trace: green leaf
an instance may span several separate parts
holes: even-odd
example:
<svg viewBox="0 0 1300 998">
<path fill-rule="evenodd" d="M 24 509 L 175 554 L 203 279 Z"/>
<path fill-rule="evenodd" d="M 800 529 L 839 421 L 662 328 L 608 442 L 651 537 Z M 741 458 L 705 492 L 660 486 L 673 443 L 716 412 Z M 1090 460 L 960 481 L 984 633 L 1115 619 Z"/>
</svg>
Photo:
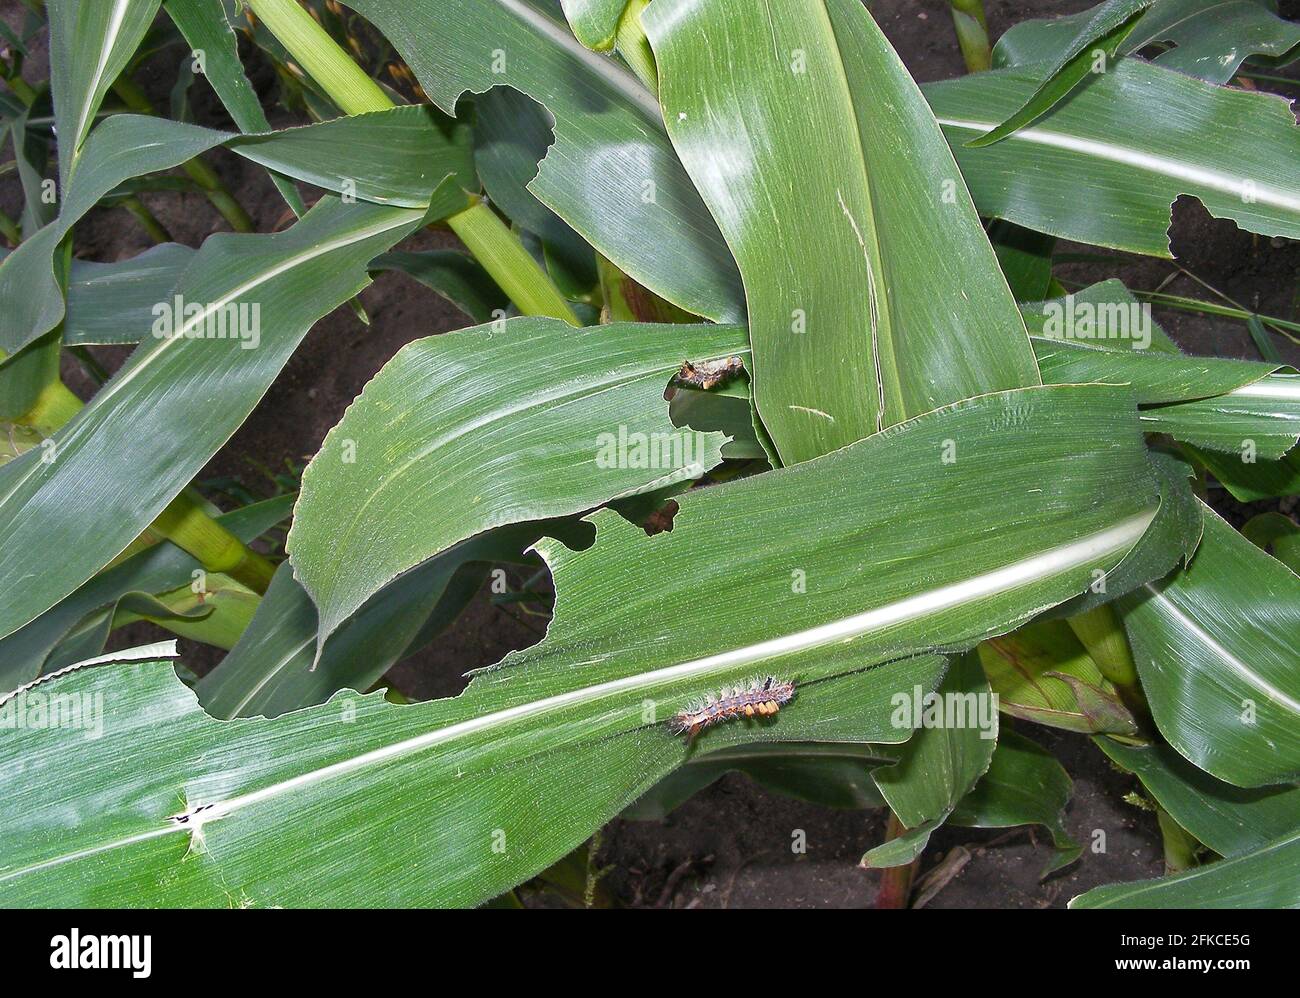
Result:
<svg viewBox="0 0 1300 998">
<path fill-rule="evenodd" d="M 149 337 L 86 407 L 53 437 L 53 447 L 34 450 L 0 468 L 0 587 L 7 595 L 0 613 L 0 638 L 12 632 L 70 593 L 126 547 L 174 498 L 246 418 L 313 323 L 366 285 L 365 263 L 419 226 L 424 212 L 362 203 L 347 205 L 327 196 L 291 230 L 267 235 L 221 234 L 208 238 L 176 288 L 187 312 L 168 338 Z M 237 338 L 209 336 L 208 316 L 238 317 Z M 60 549 L 60 561 L 34 572 L 31 551 Z M 220 399 L 220 405 L 200 406 L 206 399 Z M 79 539 L 71 548 L 62 541 L 71 536 Z"/>
<path fill-rule="evenodd" d="M 1180 753 L 1211 774 L 1236 786 L 1251 787 L 1297 779 L 1300 769 L 1300 680 L 1295 669 L 1300 653 L 1300 581 L 1285 565 L 1267 556 L 1205 506 L 1203 539 L 1189 567 L 1164 581 L 1149 583 L 1119 603 L 1146 695 L 1160 732 Z"/>
<path fill-rule="evenodd" d="M 1300 494 L 1300 451 L 1294 450 L 1279 460 L 1267 461 L 1250 461 L 1254 454 L 1244 451 L 1231 455 L 1187 447 L 1198 462 L 1206 467 L 1237 501 L 1248 502 Z"/>
<path fill-rule="evenodd" d="M 1143 19 L 1126 46 L 1135 51 L 1156 42 L 1172 42 L 1174 47 L 1155 56 L 1153 61 L 1158 65 L 1201 78 L 1213 83 L 1227 83 L 1249 58 L 1259 58 L 1271 65 L 1285 64 L 1300 55 L 1300 25 L 1282 18 L 1259 0 L 1160 0 Z"/>
<path fill-rule="evenodd" d="M 1012 731 L 1002 731 L 987 772 L 970 792 L 957 805 L 947 820 L 950 824 L 967 827 L 1002 828 L 1028 824 L 1039 824 L 1047 828 L 1053 839 L 1055 853 L 1043 871 L 1044 877 L 1075 861 L 1082 852 L 1082 846 L 1072 839 L 1064 826 L 1063 813 L 1072 793 L 1072 782 L 1064 769 L 1052 754 L 1029 739 Z"/>
<path fill-rule="evenodd" d="M 1300 436 L 1300 375 L 1271 363 L 1188 356 L 1153 350 L 1095 347 L 1076 342 L 1034 337 L 1033 344 L 1045 381 L 1052 383 L 1076 383 L 1090 381 L 1131 384 L 1142 406 L 1140 418 L 1146 432 L 1170 434 L 1177 440 L 1255 460 L 1278 460 L 1295 446 Z"/>
<path fill-rule="evenodd" d="M 504 315 L 510 301 L 483 268 L 470 254 L 459 250 L 427 250 L 423 251 L 392 251 L 375 258 L 369 265 L 370 272 L 393 271 L 402 272 L 444 297 L 477 323 L 487 322 L 498 309 Z"/>
<path fill-rule="evenodd" d="M 575 36 L 586 47 L 595 50 L 608 50 L 614 47 L 617 26 L 628 0 L 561 0 L 565 15 Z"/>
<path fill-rule="evenodd" d="M 1152 56 L 1155 64 L 1220 85 L 1235 76 L 1244 61 L 1252 57 L 1271 65 L 1280 65 L 1295 58 L 1300 40 L 1300 26 L 1277 16 L 1270 0 L 1157 0 L 1138 22 L 1119 50 L 1125 56 L 1167 42 L 1173 46 Z M 1096 8 L 1062 18 L 1025 20 L 1011 27 L 999 40 L 993 54 L 995 67 L 1029 64 L 1056 58 L 1078 27 L 1092 17 Z"/>
<path fill-rule="evenodd" d="M 455 600 L 457 612 L 472 594 L 456 584 L 460 572 L 470 566 L 521 560 L 523 549 L 541 536 L 544 526 L 527 523 L 490 532 L 451 548 L 381 589 L 329 639 L 318 662 L 316 656 L 318 622 L 315 606 L 286 563 L 279 568 L 257 614 L 235 649 L 194 687 L 204 708 L 215 717 L 272 716 L 324 701 L 340 689 L 368 690 L 400 659 L 418 650 L 434 636 L 426 625 L 444 599 Z M 481 583 L 486 568 L 476 576 Z"/>
<path fill-rule="evenodd" d="M 755 403 L 784 463 L 803 461 L 929 409 L 975 394 L 1040 383 L 1020 316 L 943 138 L 912 79 L 871 18 L 856 0 L 772 0 L 764 4 L 655 0 L 642 19 L 657 58 L 664 115 L 673 142 L 729 242 L 744 277 L 755 362 Z"/>
<path fill-rule="evenodd" d="M 696 756 L 667 776 L 619 815 L 626 820 L 661 820 L 691 797 L 732 771 L 746 775 L 769 791 L 830 808 L 860 810 L 886 805 L 869 773 L 873 767 L 889 760 L 876 747 L 859 744 L 761 742 Z"/>
<path fill-rule="evenodd" d="M 916 733 L 898 750 L 896 763 L 873 770 L 872 777 L 896 817 L 909 831 L 902 836 L 910 843 L 906 850 L 890 843 L 867 852 L 862 861 L 864 867 L 892 866 L 900 855 L 907 856 L 906 863 L 920 853 L 934 829 L 940 826 L 989 769 L 998 737 L 998 718 L 995 703 L 977 655 L 970 653 L 957 657 L 938 690 L 927 696 L 919 686 L 902 694 L 903 701 L 916 704 L 907 714 Z"/>
<path fill-rule="evenodd" d="M 1097 738 L 1096 743 L 1114 762 L 1138 776 L 1145 788 L 1162 808 L 1198 840 L 1225 857 L 1242 855 L 1264 847 L 1295 830 L 1300 812 L 1300 786 L 1282 786 L 1242 789 L 1216 779 L 1190 763 L 1167 745 L 1129 746 L 1108 738 Z"/>
<path fill-rule="evenodd" d="M 184 638 L 224 649 L 232 648 L 249 625 L 261 601 L 258 593 L 226 575 L 214 573 L 205 577 L 206 590 L 195 594 L 190 585 L 156 595 L 132 593 L 124 597 L 116 607 L 110 623 L 106 620 L 101 638 L 92 649 L 95 655 L 103 651 L 110 627 L 117 628 L 142 620 L 151 622 Z M 65 647 L 61 644 L 57 652 L 62 655 Z"/>
<path fill-rule="evenodd" d="M 1168 235 L 1171 203 L 1182 194 L 1194 195 L 1214 217 L 1230 218 L 1249 231 L 1300 239 L 1300 177 L 1286 165 L 1300 159 L 1300 131 L 1286 99 L 1219 87 L 1134 59 L 1124 59 L 1038 121 L 990 147 L 968 148 L 965 141 L 990 129 L 1024 103 L 1038 83 L 1034 74 L 1022 69 L 1000 70 L 927 85 L 924 91 L 954 151 L 979 213 L 1080 242 L 1170 258 Z"/>
<path fill-rule="evenodd" d="M 970 147 L 983 147 L 997 142 L 1040 117 L 1061 101 L 1087 78 L 1098 73 L 1097 60 L 1100 55 L 1103 72 L 1136 25 L 1138 16 L 1154 0 L 1108 0 L 1087 12 L 1087 19 L 1082 19 L 1077 33 L 1046 68 L 1041 85 L 1021 107 L 990 131 L 968 142 Z"/>
<path fill-rule="evenodd" d="M 1239 464 L 1244 459 L 1252 463 L 1278 461 L 1294 448 L 1300 437 L 1300 375 L 1279 372 L 1221 395 L 1174 404 L 1147 407 L 1140 416 L 1148 431 L 1168 433 L 1178 440 L 1233 455 Z"/>
<path fill-rule="evenodd" d="M 507 87 L 496 87 L 475 99 L 475 162 L 485 190 L 493 203 L 518 225 L 536 234 L 543 242 L 550 256 L 561 264 L 572 282 L 588 292 L 597 282 L 595 257 L 591 247 L 565 222 L 527 189 L 553 140 L 550 116 L 544 107 L 518 91 Z"/>
<path fill-rule="evenodd" d="M 999 265 L 1017 302 L 1039 301 L 1049 296 L 1052 280 L 1052 256 L 1056 239 L 1000 220 L 995 220 L 989 227 L 989 235 L 998 258 Z"/>
<path fill-rule="evenodd" d="M 1291 519 L 1277 511 L 1268 511 L 1254 516 L 1242 528 L 1243 535 L 1289 567 L 1294 572 L 1300 575 L 1300 527 Z"/>
<path fill-rule="evenodd" d="M 721 461 L 722 435 L 675 427 L 669 420 L 663 390 L 684 361 L 748 355 L 742 327 L 614 324 L 578 330 L 556 319 L 524 317 L 419 340 L 404 347 L 358 397 L 304 472 L 302 495 L 287 545 L 297 576 L 319 607 L 321 642 L 385 584 L 423 561 L 493 526 L 583 512 L 609 500 L 698 477 Z"/>
<path fill-rule="evenodd" d="M 0 741 L 0 878 L 9 905 L 476 904 L 493 897 L 563 856 L 694 752 L 762 740 L 889 742 L 905 736 L 890 719 L 893 693 L 936 683 L 943 661 L 926 649 L 967 647 L 1084 588 L 1092 569 L 1121 559 L 1153 515 L 1154 492 L 1140 438 L 1112 389 L 1074 385 L 987 395 L 928 414 L 815 461 L 684 495 L 671 532 L 649 537 L 608 510 L 596 513 L 597 543 L 581 553 L 544 539 L 537 547 L 553 571 L 558 603 L 546 640 L 477 675 L 458 698 L 396 708 L 377 696 L 349 696 L 269 720 L 216 721 L 204 714 L 167 666 L 126 665 L 76 671 L 51 682 L 42 692 L 113 699 L 103 735 L 90 749 L 57 730 L 28 730 Z M 798 682 L 797 698 L 767 722 L 716 725 L 689 745 L 662 722 L 694 698 L 769 670 Z M 724 566 L 708 555 L 720 538 L 747 538 Z M 966 456 L 953 466 L 937 460 L 945 439 L 958 439 Z M 805 571 L 806 593 L 791 588 L 794 569 Z M 1036 428 L 1032 434 L 1007 432 L 1008 419 Z M 845 501 L 861 492 L 875 497 L 871 505 Z"/>
<path fill-rule="evenodd" d="M 154 306 L 167 299 L 196 253 L 192 248 L 176 243 L 165 243 L 153 247 L 132 258 L 111 263 L 73 260 L 62 332 L 63 342 L 68 345 L 137 343 L 147 336 L 155 318 Z"/>
<path fill-rule="evenodd" d="M 159 542 L 93 578 L 39 617 L 0 641 L 0 692 L 11 690 L 45 672 L 56 670 L 88 656 L 71 654 L 58 647 L 75 627 L 85 630 L 108 622 L 118 601 L 133 592 L 157 594 L 191 583 L 193 572 L 202 568 L 198 561 L 169 542 Z M 256 503 L 217 518 L 218 522 L 246 544 L 291 514 L 294 495 L 286 495 Z M 91 653 L 98 655 L 103 646 Z"/>
<path fill-rule="evenodd" d="M 1150 333 L 1150 349 L 1160 352 L 1178 354 L 1182 352 L 1155 319 L 1149 317 L 1150 309 L 1144 307 L 1120 280 L 1112 278 L 1085 287 L 1076 292 L 1043 301 L 1022 301 L 1020 308 L 1028 330 L 1032 336 L 1046 336 L 1046 329 L 1050 321 L 1065 324 L 1066 299 L 1072 297 L 1075 306 L 1090 306 L 1094 324 L 1099 316 L 1113 317 L 1119 321 L 1112 323 L 1122 329 L 1123 310 L 1116 310 L 1117 305 L 1135 310 L 1129 314 L 1130 322 L 1139 316 L 1142 326 L 1141 341 L 1145 343 L 1146 331 Z"/>
<path fill-rule="evenodd" d="M 65 303 L 53 270 L 53 251 L 76 222 L 118 184 L 131 177 L 172 168 L 221 143 L 248 158 L 308 182 L 364 200 L 423 208 L 435 219 L 465 206 L 464 186 L 472 182 L 473 170 L 468 147 L 445 139 L 425 107 L 409 106 L 260 135 L 236 135 L 146 116 L 115 115 L 96 129 L 83 150 L 81 165 L 71 185 L 65 189 L 59 218 L 23 243 L 0 264 L 0 350 L 12 353 L 55 327 L 63 317 Z"/>
<path fill-rule="evenodd" d="M 65 197 L 100 105 L 107 91 L 131 59 L 159 9 L 160 0 L 106 0 L 87 4 L 78 0 L 50 0 L 47 4 L 51 74 L 56 130 L 59 136 L 60 190 Z"/>
<path fill-rule="evenodd" d="M 1071 900 L 1070 908 L 1140 908 L 1205 909 L 1290 908 L 1300 906 L 1300 830 L 1249 854 L 1213 863 L 1179 875 L 1155 880 L 1100 886 Z"/>
<path fill-rule="evenodd" d="M 242 133 L 270 132 L 271 126 L 239 59 L 237 39 L 229 21 L 226 6 L 228 0 L 165 0 L 164 8 L 184 37 L 192 52 L 203 54 L 203 74 Z M 301 217 L 306 210 L 299 192 L 289 180 L 271 171 L 271 179 L 295 215 Z"/>
<path fill-rule="evenodd" d="M 13 145 L 15 166 L 21 184 L 23 196 L 23 207 L 21 219 L 21 233 L 24 238 L 28 238 L 49 222 L 55 212 L 55 206 L 49 202 L 44 189 L 45 175 L 49 157 L 49 143 L 45 136 L 37 133 L 27 125 L 31 111 L 25 108 L 19 113 L 6 119 Z"/>
<path fill-rule="evenodd" d="M 528 189 L 607 258 L 645 287 L 692 313 L 717 321 L 738 321 L 743 315 L 743 290 L 727 247 L 667 140 L 657 101 L 621 63 L 585 49 L 554 14 L 555 4 L 542 0 L 353 0 L 349 5 L 373 23 L 400 53 L 432 100 L 450 115 L 465 91 L 480 93 L 497 86 L 510 86 L 544 105 L 555 120 L 555 142 Z"/>
<path fill-rule="evenodd" d="M 195 252 L 192 248 L 169 242 L 149 249 L 136 257 L 108 264 L 74 259 L 62 334 L 64 344 L 134 344 L 146 338 L 155 319 L 154 306 L 168 299 Z M 367 265 L 370 273 L 402 272 L 447 299 L 477 322 L 488 322 L 495 310 L 506 310 L 510 302 L 484 269 L 466 251 L 451 250 L 393 251 L 379 255 Z"/>
</svg>

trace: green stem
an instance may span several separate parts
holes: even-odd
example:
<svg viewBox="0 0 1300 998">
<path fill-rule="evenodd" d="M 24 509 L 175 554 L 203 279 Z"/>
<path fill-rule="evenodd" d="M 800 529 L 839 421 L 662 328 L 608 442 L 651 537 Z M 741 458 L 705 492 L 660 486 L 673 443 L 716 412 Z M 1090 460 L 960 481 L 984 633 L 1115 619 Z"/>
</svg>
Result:
<svg viewBox="0 0 1300 998">
<path fill-rule="evenodd" d="M 260 594 L 265 593 L 274 572 L 274 565 L 262 555 L 250 549 L 225 528 L 210 518 L 195 499 L 186 492 L 176 497 L 152 523 L 148 529 L 171 541 L 194 556 L 209 572 L 226 574 Z M 60 381 L 55 379 L 44 387 L 31 408 L 17 423 L 35 430 L 43 437 L 48 437 L 72 419 L 83 407 L 82 401 Z"/>
<path fill-rule="evenodd" d="M 301 65 L 302 69 L 322 87 L 345 114 L 355 115 L 388 109 L 395 106 L 386 94 L 300 5 L 297 0 L 246 0 L 246 5 Z"/>
<path fill-rule="evenodd" d="M 171 241 L 171 236 L 167 229 L 137 197 L 131 196 L 123 199 L 122 206 L 132 214 L 155 243 L 162 243 Z"/>
<path fill-rule="evenodd" d="M 596 257 L 598 275 L 603 301 L 601 323 L 624 321 L 671 323 L 696 322 L 698 318 L 654 294 L 626 275 L 614 264 L 597 252 Z"/>
<path fill-rule="evenodd" d="M 1156 814 L 1162 838 L 1166 874 L 1171 875 L 1184 872 L 1197 866 L 1196 852 L 1198 845 L 1198 841 L 1161 808 L 1156 806 Z"/>
<path fill-rule="evenodd" d="M 448 217 L 446 222 L 524 315 L 543 315 L 559 318 L 575 326 L 581 325 L 576 315 L 550 278 L 524 247 L 521 241 L 501 220 L 483 199 L 475 199 L 469 208 Z"/>
<path fill-rule="evenodd" d="M 616 31 L 616 46 L 619 53 L 644 85 L 654 94 L 658 95 L 658 81 L 657 68 L 653 52 L 641 23 L 641 13 L 648 6 L 649 0 L 629 0 L 619 21 Z"/>
<path fill-rule="evenodd" d="M 1118 617 L 1109 603 L 1069 618 L 1067 622 L 1093 659 L 1102 675 L 1114 685 L 1125 703 L 1145 716 L 1149 716 L 1149 707 L 1140 685 L 1139 677 L 1126 634 Z"/>
<path fill-rule="evenodd" d="M 353 115 L 391 109 L 397 105 L 295 0 L 246 0 L 248 6 L 324 91 L 346 114 Z M 445 221 L 524 315 L 549 315 L 579 326 L 576 315 L 549 276 L 523 246 L 520 240 L 480 198 L 472 197 L 468 207 Z"/>
<path fill-rule="evenodd" d="M 235 231 L 250 233 L 256 231 L 254 223 L 248 214 L 225 186 L 213 168 L 200 158 L 196 157 L 182 164 L 182 169 L 203 191 L 213 205 Z M 156 116 L 156 110 L 143 90 L 134 80 L 124 74 L 113 83 L 113 90 L 131 110 L 141 115 Z M 158 241 L 169 241 L 167 237 Z"/>
<path fill-rule="evenodd" d="M 225 574 L 262 595 L 266 592 L 275 570 L 274 565 L 264 556 L 250 549 L 240 540 L 208 515 L 188 493 L 182 491 L 151 524 L 151 528 L 198 559 L 208 572 Z"/>
<path fill-rule="evenodd" d="M 44 437 L 49 437 L 79 412 L 83 404 L 60 380 L 54 380 L 43 387 L 30 410 L 16 422 L 33 428 Z"/>
<path fill-rule="evenodd" d="M 11 248 L 15 248 L 21 243 L 21 230 L 14 220 L 6 213 L 0 209 L 0 233 L 9 243 Z"/>
<path fill-rule="evenodd" d="M 956 33 L 968 72 L 977 72 L 988 70 L 991 65 L 991 50 L 985 14 L 982 0 L 949 0 Z"/>
</svg>

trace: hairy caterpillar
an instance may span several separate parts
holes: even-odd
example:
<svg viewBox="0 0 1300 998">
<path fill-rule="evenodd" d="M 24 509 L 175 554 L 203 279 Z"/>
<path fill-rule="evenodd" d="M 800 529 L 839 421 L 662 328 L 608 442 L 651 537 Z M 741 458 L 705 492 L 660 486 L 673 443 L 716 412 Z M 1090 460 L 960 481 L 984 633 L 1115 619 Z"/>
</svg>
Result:
<svg viewBox="0 0 1300 998">
<path fill-rule="evenodd" d="M 686 706 L 669 720 L 669 730 L 674 734 L 685 734 L 689 743 L 705 728 L 739 718 L 767 717 L 775 714 L 795 697 L 795 686 L 793 682 L 779 680 L 774 676 L 752 679 L 748 685 L 722 689 L 718 698 L 707 696 L 703 701 Z"/>
<path fill-rule="evenodd" d="M 742 359 L 734 357 L 693 363 L 689 361 L 684 362 L 675 378 L 679 384 L 707 390 L 740 373 L 744 369 Z"/>
</svg>

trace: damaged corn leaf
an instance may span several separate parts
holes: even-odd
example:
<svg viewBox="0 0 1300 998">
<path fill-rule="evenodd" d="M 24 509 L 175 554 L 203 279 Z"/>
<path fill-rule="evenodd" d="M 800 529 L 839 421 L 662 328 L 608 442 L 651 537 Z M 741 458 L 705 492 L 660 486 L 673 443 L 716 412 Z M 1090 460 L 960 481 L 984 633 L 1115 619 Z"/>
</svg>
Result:
<svg viewBox="0 0 1300 998">
<path fill-rule="evenodd" d="M 544 0 L 350 0 L 349 5 L 373 23 L 399 52 L 433 102 L 452 115 L 463 94 L 507 85 L 544 105 L 554 120 L 555 140 L 528 189 L 621 270 L 654 293 L 696 315 L 718 321 L 737 321 L 744 316 L 743 290 L 728 248 L 668 141 L 657 101 L 629 70 L 611 58 L 584 48 L 574 37 L 555 3 Z"/>
<path fill-rule="evenodd" d="M 1042 83 L 1025 104 L 990 132 L 970 141 L 969 146 L 978 147 L 994 143 L 1044 114 L 1090 76 L 1105 71 L 1109 63 L 1132 31 L 1140 14 L 1152 4 L 1153 0 L 1107 0 L 1083 16 L 1076 33 L 1061 49 L 1046 67 Z"/>
<path fill-rule="evenodd" d="M 1151 55 L 1152 63 L 1215 83 L 1227 83 L 1249 57 L 1270 66 L 1283 65 L 1300 56 L 1300 25 L 1277 16 L 1275 0 L 1155 0 L 1117 51 L 1127 56 L 1162 43 L 1174 43 Z M 1051 19 L 1027 20 L 1013 26 L 1000 37 L 992 53 L 995 68 L 1029 64 L 1058 58 L 1082 25 L 1094 17 L 1095 8 L 1073 15 Z"/>
<path fill-rule="evenodd" d="M 1155 514 L 1156 491 L 1135 422 L 1109 387 L 1069 386 L 991 394 L 927 414 L 815 461 L 682 496 L 672 532 L 650 537 L 609 510 L 596 513 L 597 544 L 582 553 L 545 540 L 537 546 L 554 574 L 558 607 L 546 640 L 478 674 L 458 698 L 402 707 L 352 694 L 271 720 L 209 718 L 166 666 L 129 665 L 74 671 L 36 690 L 110 705 L 101 739 L 78 745 L 54 729 L 25 730 L 0 742 L 0 887 L 9 905 L 469 905 L 486 901 L 560 858 L 694 752 L 766 739 L 895 743 L 910 734 L 892 719 L 894 693 L 937 686 L 945 663 L 935 651 L 966 648 L 1068 598 L 1123 558 Z M 669 733 L 665 721 L 692 700 L 768 672 L 797 685 L 795 699 L 766 721 L 736 721 L 711 727 L 692 744 Z M 719 536 L 736 539 L 726 564 L 707 556 Z M 866 491 L 878 500 L 866 507 L 846 499 Z M 366 838 L 383 838 L 384 849 L 356 849 Z M 945 464 L 945 448 L 955 440 L 959 459 Z M 333 873 L 345 855 L 350 876 Z"/>
<path fill-rule="evenodd" d="M 784 464 L 805 460 L 945 403 L 987 392 L 1041 383 L 1024 325 L 941 132 L 906 69 L 858 0 L 782 0 L 740 5 L 714 0 L 655 0 L 642 17 L 658 62 L 664 116 L 672 141 L 732 248 L 744 278 L 753 349 L 755 404 Z"/>
<path fill-rule="evenodd" d="M 490 566 L 498 561 L 528 564 L 535 570 L 541 562 L 523 551 L 547 532 L 575 546 L 590 540 L 587 530 L 578 529 L 563 521 L 540 524 L 522 523 L 494 530 L 456 545 L 388 584 L 369 600 L 325 644 L 320 659 L 316 659 L 318 623 L 316 608 L 286 562 L 280 566 L 254 619 L 230 654 L 194 687 L 204 708 L 215 717 L 275 716 L 297 708 L 324 702 L 339 689 L 367 690 L 380 681 L 393 663 L 425 646 L 458 613 L 481 586 Z"/>
<path fill-rule="evenodd" d="M 287 545 L 296 575 L 320 610 L 320 644 L 370 597 L 403 572 L 492 526 L 580 513 L 614 499 L 697 478 L 722 461 L 723 434 L 673 426 L 663 395 L 668 382 L 688 358 L 693 362 L 748 357 L 744 327 L 727 326 L 617 323 L 580 329 L 543 317 L 522 317 L 419 340 L 400 350 L 358 397 L 303 474 L 302 495 Z"/>
<path fill-rule="evenodd" d="M 1290 165 L 1300 159 L 1300 130 L 1285 98 L 1216 86 L 1136 59 L 1123 59 L 1108 72 L 1097 76 L 1041 118 L 991 146 L 971 148 L 964 143 L 995 126 L 1022 105 L 1037 86 L 1037 75 L 1019 67 L 928 84 L 923 91 L 950 142 L 979 212 L 1070 240 L 1168 258 L 1171 204 L 1182 194 L 1194 195 L 1214 217 L 1230 218 L 1249 231 L 1300 239 L 1300 175 Z"/>
</svg>

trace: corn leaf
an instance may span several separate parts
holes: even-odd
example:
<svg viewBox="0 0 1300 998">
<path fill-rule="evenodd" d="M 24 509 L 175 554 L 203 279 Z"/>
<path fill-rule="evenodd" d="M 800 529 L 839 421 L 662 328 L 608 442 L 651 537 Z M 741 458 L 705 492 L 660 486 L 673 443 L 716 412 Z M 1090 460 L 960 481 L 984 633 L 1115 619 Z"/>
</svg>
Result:
<svg viewBox="0 0 1300 998">
<path fill-rule="evenodd" d="M 697 750 L 775 739 L 893 743 L 911 733 L 892 724 L 892 693 L 936 686 L 944 663 L 932 650 L 965 648 L 1081 591 L 1092 574 L 1121 560 L 1154 516 L 1155 492 L 1139 434 L 1113 389 L 1071 385 L 992 394 L 928 414 L 812 462 L 682 496 L 673 531 L 650 538 L 608 510 L 596 514 L 597 544 L 580 553 L 548 540 L 538 544 L 556 579 L 557 610 L 546 640 L 479 674 L 458 698 L 402 707 L 350 694 L 273 719 L 213 720 L 165 666 L 133 664 L 73 671 L 33 690 L 112 707 L 93 746 L 50 728 L 28 728 L 0 742 L 0 882 L 9 905 L 477 904 L 551 864 Z M 798 697 L 767 723 L 717 725 L 689 745 L 662 723 L 694 697 L 769 670 L 798 682 Z M 954 466 L 939 460 L 944 441 L 957 439 L 964 455 Z M 732 552 L 725 565 L 708 555 L 722 543 Z M 876 499 L 868 506 L 845 500 L 865 492 Z"/>
<path fill-rule="evenodd" d="M 1241 788 L 1295 780 L 1300 774 L 1300 683 L 1294 664 L 1300 660 L 1300 581 L 1285 565 L 1261 551 L 1205 506 L 1204 536 L 1189 567 L 1163 581 L 1149 583 L 1119 603 L 1145 692 L 1162 735 L 1183 755 L 1210 774 Z"/>
<path fill-rule="evenodd" d="M 53 446 L 35 449 L 0 468 L 0 590 L 7 596 L 0 610 L 0 638 L 12 632 L 68 595 L 121 551 L 164 509 L 246 418 L 313 323 L 367 285 L 365 263 L 419 226 L 425 212 L 325 198 L 292 229 L 269 235 L 217 235 L 208 239 L 182 278 L 176 293 L 188 304 L 168 336 L 147 339 L 82 411 L 53 436 Z M 56 564 L 35 564 L 32 552 L 57 549 L 64 553 Z M 63 542 L 71 536 L 80 539 L 71 549 Z M 208 398 L 221 403 L 199 407 Z"/>
<path fill-rule="evenodd" d="M 368 599 L 404 571 L 491 527 L 583 512 L 609 500 L 696 478 L 722 461 L 723 434 L 673 426 L 663 396 L 669 380 L 685 361 L 747 355 L 743 327 L 618 324 L 576 329 L 552 318 L 524 317 L 419 340 L 403 348 L 358 397 L 303 474 L 303 493 L 287 546 L 298 578 L 320 609 L 320 644 Z"/>
<path fill-rule="evenodd" d="M 433 101 L 451 115 L 464 92 L 481 93 L 499 85 L 514 88 L 544 105 L 555 121 L 555 141 L 528 189 L 621 270 L 662 297 L 695 314 L 721 322 L 743 318 L 743 292 L 727 247 L 667 140 L 658 103 L 629 70 L 612 59 L 584 48 L 573 36 L 554 3 L 536 0 L 354 0 L 349 5 L 371 21 L 396 48 Z"/>
<path fill-rule="evenodd" d="M 1038 83 L 1033 73 L 1020 68 L 989 72 L 927 85 L 924 92 L 946 134 L 980 213 L 1072 240 L 1163 257 L 1171 256 L 1167 234 L 1172 202 L 1183 193 L 1197 197 L 1214 217 L 1231 218 L 1248 231 L 1300 239 L 1300 177 L 1286 165 L 1300 159 L 1300 130 L 1285 98 L 1215 86 L 1137 59 L 1124 59 L 1035 122 L 994 145 L 972 149 L 964 144 L 972 137 L 987 131 L 1023 104 Z"/>
<path fill-rule="evenodd" d="M 80 167 L 64 195 L 59 217 L 0 261 L 0 349 L 11 354 L 55 327 L 64 316 L 64 298 L 54 274 L 53 253 L 67 233 L 99 200 L 128 178 L 171 168 L 222 143 L 247 158 L 303 180 L 359 200 L 426 209 L 435 219 L 465 207 L 463 188 L 474 185 L 472 161 L 467 146 L 446 139 L 425 108 L 410 106 L 261 135 L 237 135 L 147 116 L 115 115 L 95 130 L 81 154 Z"/>
<path fill-rule="evenodd" d="M 60 190 L 66 192 L 105 94 L 133 56 L 159 9 L 160 0 L 109 0 L 88 4 L 77 0 L 49 0 L 47 7 L 50 35 L 51 84 L 57 132 L 59 139 Z"/>
<path fill-rule="evenodd" d="M 1146 790 L 1167 813 L 1201 842 L 1225 857 L 1241 855 L 1260 849 L 1295 829 L 1300 811 L 1300 787 L 1289 785 L 1244 789 L 1219 781 L 1189 762 L 1168 745 L 1160 744 L 1145 746 L 1126 745 L 1109 738 L 1097 738 L 1097 743 L 1114 762 L 1138 776 Z"/>
<path fill-rule="evenodd" d="M 1107 0 L 1081 18 L 1077 33 L 1055 56 L 1043 75 L 1043 82 L 1025 104 L 995 128 L 967 144 L 976 147 L 992 144 L 1041 116 L 1063 99 L 1089 75 L 1104 71 L 1134 28 L 1141 12 L 1152 4 L 1153 0 Z"/>
<path fill-rule="evenodd" d="M 1300 831 L 1295 831 L 1251 853 L 1211 863 L 1178 875 L 1154 880 L 1097 887 L 1071 900 L 1070 908 L 1197 909 L 1291 908 L 1300 907 Z"/>
<path fill-rule="evenodd" d="M 724 233 L 744 275 L 754 361 L 756 407 L 784 463 L 802 461 L 952 400 L 1040 382 L 1023 323 L 949 151 L 916 86 L 871 17 L 856 0 L 773 0 L 764 4 L 657 0 L 642 17 L 658 62 L 664 115 L 673 142 Z"/>
</svg>

